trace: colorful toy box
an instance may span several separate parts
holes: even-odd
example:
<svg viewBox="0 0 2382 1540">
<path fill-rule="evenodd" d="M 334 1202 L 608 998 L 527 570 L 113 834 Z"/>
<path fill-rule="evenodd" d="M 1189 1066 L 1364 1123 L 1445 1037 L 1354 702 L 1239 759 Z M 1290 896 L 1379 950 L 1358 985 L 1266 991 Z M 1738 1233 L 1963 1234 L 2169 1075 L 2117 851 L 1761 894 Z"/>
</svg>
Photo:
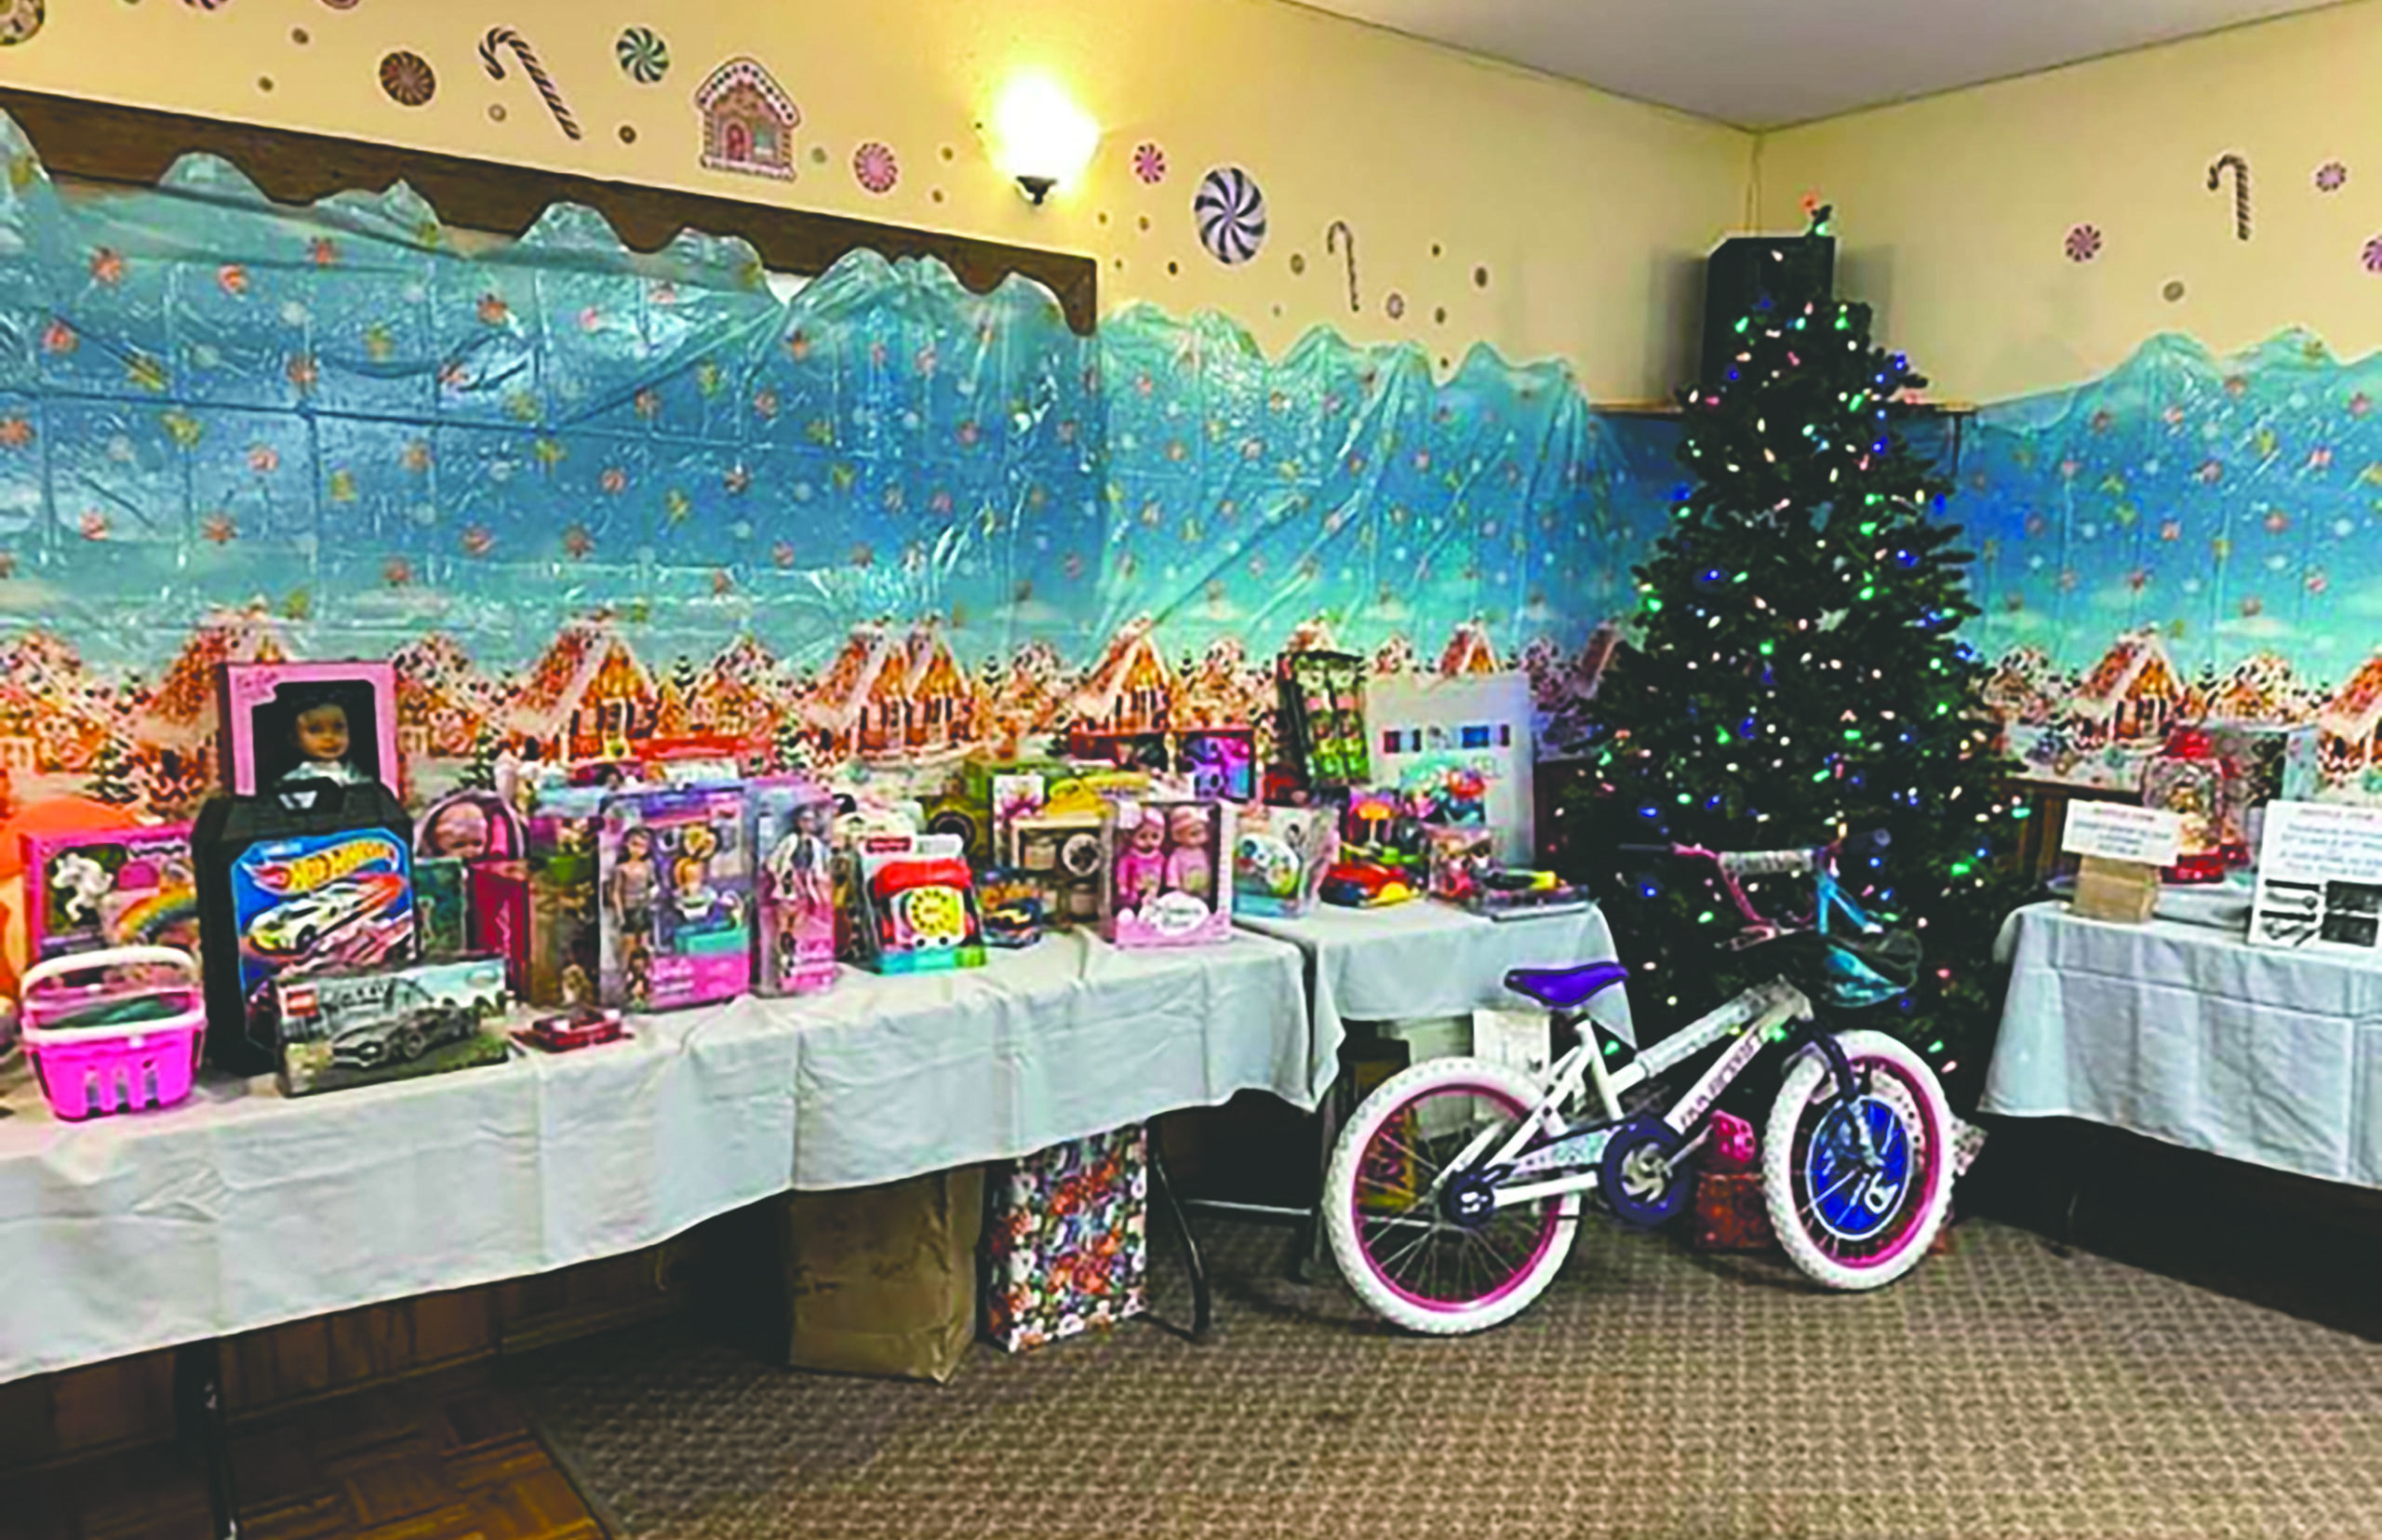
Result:
<svg viewBox="0 0 2382 1540">
<path fill-rule="evenodd" d="M 507 1057 L 507 1040 L 499 1028 L 509 1001 L 504 965 L 494 958 L 420 964 L 357 973 L 277 980 L 274 986 L 280 1051 L 277 1079 L 285 1095 L 304 1095 L 498 1063 Z"/>
<path fill-rule="evenodd" d="M 1234 904 L 1242 912 L 1260 916 L 1298 917 L 1316 905 L 1324 876 L 1338 858 L 1339 839 L 1336 816 L 1329 810 L 1285 808 L 1260 805 L 1242 809 L 1238 815 L 1234 856 Z"/>
<path fill-rule="evenodd" d="M 753 971 L 752 872 L 745 794 L 742 788 L 704 787 L 614 793 L 604 802 L 600 832 L 600 996 L 604 1003 L 636 1010 L 666 1010 L 734 998 L 751 988 Z"/>
<path fill-rule="evenodd" d="M 211 1059 L 234 1074 L 256 1074 L 274 1068 L 280 1053 L 270 987 L 276 981 L 412 961 L 416 941 L 408 820 L 389 791 L 378 782 L 313 788 L 314 806 L 298 810 L 274 797 L 216 797 L 202 810 L 192 837 L 202 921 Z"/>
<path fill-rule="evenodd" d="M 1032 885 L 1048 924 L 1061 928 L 1100 923 L 1106 889 L 1106 850 L 1103 814 L 1069 817 L 1028 817 L 1012 820 L 1008 827 L 1009 869 Z"/>
<path fill-rule="evenodd" d="M 29 888 L 26 920 L 28 956 L 33 963 L 75 953 L 138 945 L 170 946 L 195 956 L 200 944 L 190 824 L 177 824 L 97 832 L 86 831 L 26 837 L 23 861 Z"/>
<path fill-rule="evenodd" d="M 538 786 L 528 796 L 524 861 L 475 864 L 469 876 L 475 940 L 479 948 L 506 959 L 515 993 L 540 1007 L 570 1009 L 596 1005 L 600 950 L 597 905 L 599 826 L 606 793 L 597 787 Z"/>
<path fill-rule="evenodd" d="M 1366 665 L 1355 655 L 1322 651 L 1302 651 L 1283 655 L 1278 673 L 1283 753 L 1297 779 L 1313 790 L 1361 785 L 1372 778 L 1365 714 Z"/>
<path fill-rule="evenodd" d="M 469 869 L 463 862 L 447 858 L 417 858 L 413 868 L 419 956 L 426 962 L 460 959 L 475 951 L 470 924 Z"/>
<path fill-rule="evenodd" d="M 1126 947 L 1202 944 L 1230 939 L 1234 888 L 1229 851 L 1233 850 L 1234 821 L 1231 805 L 1200 799 L 1112 798 L 1104 829 L 1107 890 L 1104 905 L 1108 940 Z"/>
<path fill-rule="evenodd" d="M 859 912 L 865 945 L 864 965 L 882 973 L 923 972 L 984 965 L 986 955 L 982 921 L 961 839 L 950 835 L 869 836 L 857 851 Z"/>
<path fill-rule="evenodd" d="M 756 917 L 759 943 L 756 984 L 759 994 L 775 997 L 813 993 L 834 984 L 837 970 L 831 840 L 836 804 L 823 789 L 801 780 L 757 783 L 751 794 L 755 830 L 752 850 L 758 864 Z"/>
<path fill-rule="evenodd" d="M 1024 1350 L 1144 1313 L 1146 1307 L 1148 1158 L 1145 1128 L 1138 1124 L 1043 1150 L 1010 1165 L 997 1182 L 987 1241 L 986 1325 L 993 1339 L 1009 1351 Z"/>
</svg>

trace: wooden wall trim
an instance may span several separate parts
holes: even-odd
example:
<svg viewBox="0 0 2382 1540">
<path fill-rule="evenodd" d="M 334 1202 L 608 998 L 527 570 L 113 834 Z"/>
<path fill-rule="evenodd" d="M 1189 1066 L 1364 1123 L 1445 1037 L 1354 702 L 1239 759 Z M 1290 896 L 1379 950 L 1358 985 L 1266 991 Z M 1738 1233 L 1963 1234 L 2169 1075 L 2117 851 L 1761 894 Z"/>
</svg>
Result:
<svg viewBox="0 0 2382 1540">
<path fill-rule="evenodd" d="M 227 159 L 276 203 L 304 205 L 341 191 L 378 192 L 402 180 L 454 225 L 511 235 L 522 234 L 551 205 L 569 201 L 600 211 L 631 248 L 649 252 L 666 246 L 683 228 L 743 239 L 756 248 L 769 269 L 815 275 L 854 248 L 870 248 L 890 259 L 930 256 L 943 261 L 971 291 L 988 292 L 1013 272 L 1041 283 L 1057 296 L 1072 329 L 1088 336 L 1096 328 L 1098 268 L 1094 259 L 720 196 L 658 188 L 328 136 L 266 127 L 0 87 L 0 107 L 20 126 L 51 172 L 110 184 L 154 185 L 181 154 L 202 151 Z"/>
</svg>

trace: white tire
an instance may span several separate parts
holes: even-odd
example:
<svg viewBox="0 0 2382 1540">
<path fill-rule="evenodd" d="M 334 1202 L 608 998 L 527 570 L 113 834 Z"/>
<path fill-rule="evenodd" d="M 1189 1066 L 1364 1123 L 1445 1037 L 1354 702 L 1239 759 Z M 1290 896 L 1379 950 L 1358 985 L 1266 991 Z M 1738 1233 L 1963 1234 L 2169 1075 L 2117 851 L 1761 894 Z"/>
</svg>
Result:
<svg viewBox="0 0 2382 1540">
<path fill-rule="evenodd" d="M 1506 1212 L 1506 1235 L 1531 1229 L 1528 1248 L 1502 1253 L 1489 1241 L 1479 1247 L 1507 1265 L 1501 1282 L 1473 1297 L 1429 1298 L 1405 1287 L 1370 1253 L 1358 1227 L 1363 1215 L 1358 1190 L 1367 1150 L 1392 1121 L 1431 1094 L 1473 1091 L 1503 1105 L 1513 1118 L 1524 1115 L 1541 1100 L 1542 1088 L 1527 1077 L 1504 1065 L 1469 1058 L 1444 1058 L 1413 1066 L 1385 1081 L 1358 1108 L 1336 1142 L 1321 1196 L 1327 1232 L 1340 1271 L 1363 1302 L 1382 1317 L 1411 1331 L 1438 1335 L 1470 1333 L 1502 1323 L 1531 1305 L 1559 1270 L 1575 1239 L 1580 1199 L 1576 1193 Z M 1433 1212 L 1425 1220 L 1433 1232 L 1420 1243 L 1436 1247 L 1443 1237 L 1463 1240 L 1463 1227 Z"/>
<path fill-rule="evenodd" d="M 1863 1292 L 1899 1279 L 1926 1255 L 1948 1211 L 1954 1175 L 1953 1118 L 1934 1072 L 1906 1045 L 1880 1032 L 1855 1031 L 1835 1035 L 1856 1074 L 1869 1076 L 1871 1090 L 1864 1108 L 1881 1107 L 1890 1115 L 1888 1138 L 1896 1127 L 1906 1143 L 1899 1183 L 1876 1181 L 1826 1152 L 1807 1153 L 1811 1134 L 1840 1106 L 1827 1058 L 1816 1048 L 1802 1051 L 1788 1068 L 1764 1131 L 1762 1158 L 1766 1205 L 1776 1238 L 1791 1261 L 1815 1280 L 1832 1289 Z"/>
</svg>

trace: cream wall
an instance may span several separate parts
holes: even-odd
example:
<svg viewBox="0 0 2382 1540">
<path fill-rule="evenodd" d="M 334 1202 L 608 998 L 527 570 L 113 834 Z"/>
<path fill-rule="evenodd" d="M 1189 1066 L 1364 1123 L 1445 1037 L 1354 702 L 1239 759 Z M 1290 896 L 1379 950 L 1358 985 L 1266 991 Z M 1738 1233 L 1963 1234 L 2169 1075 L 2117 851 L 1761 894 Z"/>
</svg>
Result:
<svg viewBox="0 0 2382 1540">
<path fill-rule="evenodd" d="M 1759 149 L 1759 205 L 1770 227 L 1793 228 L 1804 192 L 1816 191 L 1838 207 L 1843 292 L 1879 305 L 1883 335 L 1910 354 L 1942 397 L 1988 401 L 2073 382 L 2108 371 L 2155 333 L 2181 330 L 2225 353 L 2305 325 L 2347 358 L 2382 347 L 2382 278 L 2362 266 L 2363 245 L 2382 233 L 2382 120 L 2372 93 L 2382 74 L 2382 0 L 2357 4 L 1772 134 Z M 2252 166 L 2253 239 L 2235 238 L 2230 176 L 2217 194 L 2206 187 L 2210 164 L 2232 151 Z M 2100 254 L 2081 263 L 2063 254 L 2068 231 L 2082 222 L 2102 233 Z M 2349 167 L 2347 185 L 2328 195 L 2312 184 L 2316 168 L 2335 159 Z"/>
<path fill-rule="evenodd" d="M 1462 56 L 1271 0 L 843 0 L 843 4 L 520 0 L 499 10 L 465 0 L 243 0 L 210 10 L 175 0 L 52 0 L 43 31 L 0 54 L 0 79 L 16 86 L 810 208 L 1098 256 L 1105 307 L 1145 299 L 1176 312 L 1224 309 L 1276 351 L 1321 322 L 1362 341 L 1412 338 L 1451 361 L 1478 340 L 1516 359 L 1568 359 L 1592 398 L 1630 401 L 1663 395 L 1682 377 L 1700 296 L 1700 256 L 1741 215 L 1753 140 L 1744 133 Z M 1035 211 L 988 165 L 973 129 L 998 85 L 1026 67 L 1052 72 L 1107 130 L 1085 182 Z M 799 179 L 789 184 L 702 168 L 693 90 L 717 62 L 741 53 L 757 58 L 801 107 Z M 1268 243 L 1247 266 L 1223 267 L 1198 245 L 1189 201 L 1206 168 L 1237 163 L 1258 178 L 1271 208 Z M 501 20 L 536 47 L 586 135 L 567 141 L 519 74 L 490 81 L 475 54 L 480 37 Z M 380 60 L 397 47 L 427 58 L 438 83 L 427 106 L 399 107 L 376 84 Z M 659 85 L 636 85 L 614 61 L 615 38 L 630 24 L 661 32 L 673 63 Z M 867 140 L 890 145 L 902 167 L 899 186 L 880 198 L 855 184 L 850 156 Z M 1350 314 L 1345 265 L 1323 248 L 1332 221 L 1355 229 L 1362 311 Z M 1154 187 L 1133 176 L 1133 151 L 1144 141 L 1162 146 L 1169 175 Z M 1402 319 L 1385 314 L 1391 291 L 1404 299 Z"/>
</svg>

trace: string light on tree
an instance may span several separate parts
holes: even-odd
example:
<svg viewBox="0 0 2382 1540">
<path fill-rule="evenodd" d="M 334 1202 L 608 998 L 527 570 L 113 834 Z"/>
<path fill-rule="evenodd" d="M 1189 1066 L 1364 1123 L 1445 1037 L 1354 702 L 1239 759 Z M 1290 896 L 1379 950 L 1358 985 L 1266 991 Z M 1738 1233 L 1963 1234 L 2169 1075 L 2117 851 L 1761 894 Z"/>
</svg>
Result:
<svg viewBox="0 0 2382 1540">
<path fill-rule="evenodd" d="M 1924 386 L 1905 359 L 1872 344 L 1867 306 L 1830 301 L 1739 319 L 1740 346 L 1724 382 L 1685 392 L 1680 462 L 1691 472 L 1655 556 L 1638 570 L 1637 641 L 1610 668 L 1598 700 L 1604 718 L 1586 789 L 1568 807 L 1578 850 L 1670 840 L 1723 849 L 1821 841 L 1851 829 L 1884 828 L 1893 837 L 1886 856 L 1846 873 L 1851 887 L 1925 934 L 1931 967 L 1906 1002 L 1869 1012 L 1924 1053 L 1959 1094 L 1954 1066 L 1981 1066 L 1994 1011 L 1985 989 L 1990 941 L 2014 894 L 1998 859 L 2017 827 L 2001 784 L 2007 770 L 1980 699 L 1986 670 L 1956 632 L 1973 615 L 1960 529 L 1946 516 L 1948 487 L 1900 435 L 1904 393 Z M 1702 1011 L 1775 967 L 1759 957 L 1715 953 L 1733 927 L 1700 878 L 1609 855 L 1588 876 L 1605 888 L 1624 955 L 1651 962 L 1687 1011 Z"/>
</svg>

